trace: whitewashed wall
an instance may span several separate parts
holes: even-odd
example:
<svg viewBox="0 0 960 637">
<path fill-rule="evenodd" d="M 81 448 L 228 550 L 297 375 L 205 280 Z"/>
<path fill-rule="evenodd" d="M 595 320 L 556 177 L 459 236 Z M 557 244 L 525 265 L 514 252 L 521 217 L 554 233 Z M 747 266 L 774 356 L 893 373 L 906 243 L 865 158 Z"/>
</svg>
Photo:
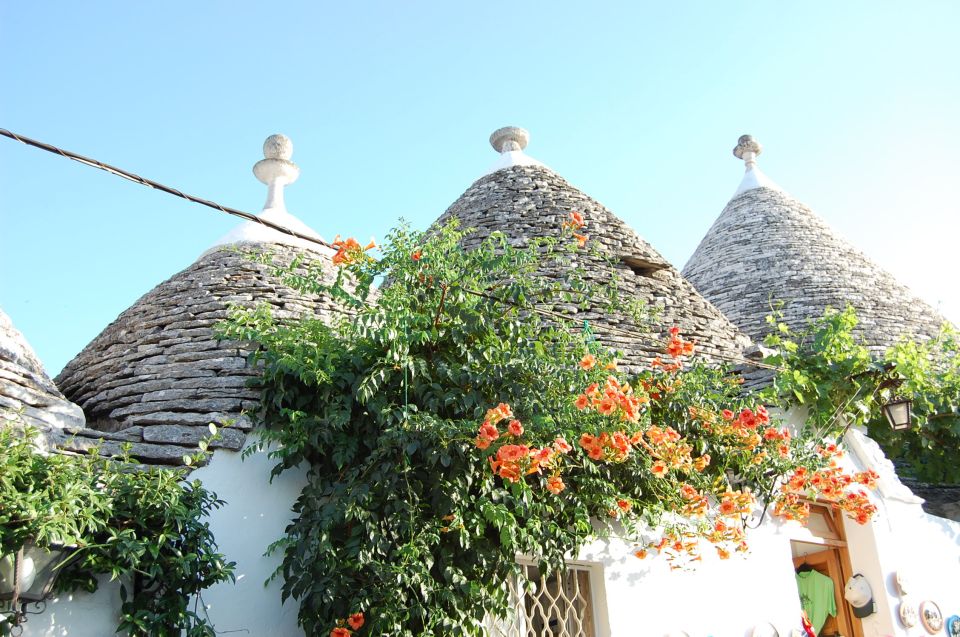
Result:
<svg viewBox="0 0 960 637">
<path fill-rule="evenodd" d="M 291 508 L 306 482 L 304 470 L 290 470 L 269 481 L 270 472 L 275 463 L 262 452 L 241 460 L 241 453 L 218 450 L 209 466 L 196 470 L 191 477 L 200 479 L 206 488 L 215 492 L 229 504 L 211 514 L 211 527 L 221 551 L 231 560 L 236 562 L 236 582 L 217 585 L 203 594 L 203 602 L 217 632 L 240 631 L 233 634 L 255 637 L 299 637 L 304 633 L 297 625 L 298 606 L 294 603 L 280 604 L 282 578 L 263 586 L 280 562 L 280 555 L 268 557 L 263 555 L 268 545 L 282 537 L 291 517 Z"/>
<path fill-rule="evenodd" d="M 800 612 L 790 542 L 811 537 L 799 524 L 768 521 L 748 535 L 752 551 L 745 558 L 737 555 L 721 562 L 706 545 L 703 562 L 690 571 L 671 571 L 666 560 L 651 558 L 640 560 L 632 555 L 633 545 L 617 540 L 593 543 L 580 553 L 578 561 L 595 566 L 595 599 L 600 615 L 600 637 L 664 637 L 685 632 L 691 637 L 750 637 L 753 627 L 770 622 L 783 637 L 799 627 Z M 925 633 L 919 624 L 912 629 L 905 629 L 897 619 L 900 597 L 894 582 L 895 572 L 907 572 L 913 585 L 909 598 L 914 607 L 924 600 L 936 601 L 945 618 L 960 611 L 960 524 L 925 514 L 917 505 L 883 506 L 872 523 L 862 526 L 848 519 L 844 522 L 852 568 L 866 577 L 874 593 L 878 612 L 862 620 L 864 637 L 913 637 Z"/>
<path fill-rule="evenodd" d="M 593 543 L 580 554 L 581 561 L 600 563 L 602 570 L 602 588 L 594 600 L 601 609 L 605 605 L 609 631 L 601 634 L 613 637 L 657 637 L 685 632 L 692 637 L 747 637 L 756 625 L 771 622 L 783 636 L 789 635 L 789 628 L 799 627 L 800 608 L 789 542 L 776 524 L 766 524 L 750 535 L 751 553 L 745 558 L 735 556 L 722 562 L 707 545 L 703 561 L 690 570 L 671 570 L 666 560 L 655 558 L 638 559 L 632 554 L 633 545 L 617 541 Z"/>
<path fill-rule="evenodd" d="M 922 601 L 931 600 L 937 604 L 945 618 L 955 614 L 960 615 L 960 524 L 924 513 L 918 505 L 893 502 L 886 505 L 887 515 L 878 520 L 871 539 L 868 530 L 855 528 L 856 524 L 847 524 L 849 542 L 866 554 L 870 546 L 860 546 L 870 539 L 877 541 L 878 552 L 863 556 L 863 563 L 875 562 L 865 573 L 873 589 L 878 606 L 878 613 L 864 620 L 865 634 L 869 637 L 876 635 L 891 635 L 897 637 L 910 637 L 926 633 L 919 623 L 911 629 L 904 628 L 898 620 L 900 603 L 910 604 L 916 609 Z M 901 596 L 894 579 L 897 573 L 905 573 L 910 584 L 907 595 Z"/>
<path fill-rule="evenodd" d="M 48 601 L 46 609 L 43 613 L 36 615 L 29 615 L 27 623 L 23 624 L 23 637 L 104 637 L 113 635 L 118 623 L 120 604 L 119 583 L 103 577 L 99 578 L 100 585 L 96 594 L 78 593 L 62 595 Z M 27 610 L 33 610 L 32 606 Z"/>
<path fill-rule="evenodd" d="M 280 580 L 265 587 L 264 583 L 280 562 L 279 557 L 264 557 L 263 553 L 269 544 L 282 536 L 291 516 L 290 509 L 305 483 L 305 471 L 289 471 L 269 482 L 270 471 L 274 463 L 261 452 L 242 460 L 240 452 L 218 450 L 209 465 L 195 470 L 190 479 L 200 479 L 207 488 L 229 503 L 211 514 L 210 525 L 221 550 L 229 560 L 236 561 L 236 583 L 223 583 L 203 593 L 203 602 L 217 631 L 250 637 L 301 637 L 304 633 L 297 625 L 297 607 L 294 603 L 280 604 Z M 43 614 L 30 616 L 24 627 L 23 637 L 105 637 L 113 634 L 118 622 L 120 602 L 118 582 L 104 582 L 96 594 L 79 593 L 62 596 L 51 601 Z"/>
<path fill-rule="evenodd" d="M 847 460 L 854 469 L 872 468 L 880 474 L 879 487 L 875 501 L 879 510 L 871 524 L 863 527 L 847 519 L 845 527 L 854 572 L 863 572 L 871 585 L 877 605 L 877 613 L 862 620 L 866 637 L 890 636 L 909 637 L 927 633 L 920 624 L 908 629 L 899 622 L 899 607 L 902 602 L 917 608 L 922 601 L 931 600 L 937 604 L 945 619 L 954 614 L 960 615 L 960 524 L 926 514 L 922 509 L 922 500 L 916 497 L 898 481 L 892 464 L 885 457 L 877 444 L 856 429 L 846 435 L 845 442 L 850 451 Z M 912 585 L 907 596 L 901 596 L 895 582 L 896 573 L 905 573 Z"/>
</svg>

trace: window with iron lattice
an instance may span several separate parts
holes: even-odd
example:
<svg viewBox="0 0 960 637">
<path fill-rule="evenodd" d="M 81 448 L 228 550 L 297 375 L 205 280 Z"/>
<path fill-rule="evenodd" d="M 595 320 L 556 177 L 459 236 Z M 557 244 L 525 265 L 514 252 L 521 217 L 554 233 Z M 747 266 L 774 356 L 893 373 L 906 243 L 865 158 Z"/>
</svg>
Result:
<svg viewBox="0 0 960 637">
<path fill-rule="evenodd" d="M 542 574 L 538 567 L 531 563 L 521 563 L 522 573 L 521 577 L 508 583 L 513 609 L 510 617 L 502 620 L 487 620 L 487 637 L 597 637 L 596 618 L 596 608 L 594 598 L 595 569 L 587 565 L 567 564 L 565 570 Z"/>
</svg>

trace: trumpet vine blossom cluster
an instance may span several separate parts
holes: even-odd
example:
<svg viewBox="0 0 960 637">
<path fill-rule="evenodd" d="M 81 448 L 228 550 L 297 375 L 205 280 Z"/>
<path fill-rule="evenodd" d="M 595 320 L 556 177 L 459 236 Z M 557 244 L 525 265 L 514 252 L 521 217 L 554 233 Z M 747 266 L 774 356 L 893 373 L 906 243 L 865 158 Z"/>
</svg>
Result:
<svg viewBox="0 0 960 637">
<path fill-rule="evenodd" d="M 367 245 L 362 247 L 356 239 L 352 238 L 342 239 L 338 234 L 332 243 L 337 250 L 331 259 L 333 264 L 339 266 L 348 266 L 368 257 L 365 253 L 378 247 L 372 239 Z"/>
<path fill-rule="evenodd" d="M 867 490 L 875 489 L 879 475 L 873 470 L 851 474 L 845 472 L 838 464 L 838 459 L 843 455 L 836 445 L 830 444 L 816 450 L 830 462 L 825 468 L 813 471 L 804 466 L 799 466 L 783 481 L 776 499 L 775 513 L 787 519 L 803 521 L 809 517 L 811 494 L 841 510 L 860 524 L 866 524 L 878 509 L 870 500 Z"/>
<path fill-rule="evenodd" d="M 573 237 L 577 242 L 578 247 L 584 247 L 588 239 L 586 235 L 579 233 L 586 225 L 584 217 L 581 213 L 574 211 L 569 213 L 569 218 L 561 224 L 563 229 L 569 229 L 571 232 Z"/>
<path fill-rule="evenodd" d="M 538 448 L 522 444 L 502 444 L 493 455 L 488 456 L 491 470 L 504 480 L 515 483 L 520 481 L 524 476 L 533 474 L 542 475 L 545 470 L 550 472 L 546 482 L 546 488 L 553 493 L 558 493 L 566 487 L 559 475 L 559 467 L 556 461 L 558 454 L 567 454 L 573 449 L 563 438 L 558 436 L 551 445 Z M 503 436 L 512 440 L 518 440 L 525 431 L 520 421 L 514 418 L 510 406 L 501 402 L 497 407 L 489 409 L 475 439 L 475 445 L 480 449 L 488 449 L 493 442 L 502 437 L 496 426 L 504 420 L 509 420 Z"/>
<path fill-rule="evenodd" d="M 661 376 L 640 378 L 633 385 L 611 372 L 599 382 L 591 382 L 571 400 L 577 411 L 598 416 L 609 426 L 581 432 L 577 440 L 582 463 L 631 464 L 660 488 L 663 526 L 659 539 L 644 541 L 634 554 L 641 558 L 660 551 L 676 566 L 700 559 L 701 539 L 714 544 L 719 558 L 727 560 L 734 551 L 748 551 L 743 521 L 754 513 L 759 501 L 750 489 L 734 489 L 726 473 L 723 481 L 710 480 L 711 453 L 694 451 L 697 437 L 701 448 L 715 448 L 731 460 L 731 454 L 752 467 L 793 466 L 788 475 L 782 475 L 776 493 L 771 494 L 775 514 L 789 520 L 805 521 L 809 514 L 809 501 L 814 498 L 828 502 L 862 524 L 868 522 L 876 509 L 864 489 L 875 487 L 876 473 L 846 474 L 836 462 L 841 454 L 833 443 L 816 447 L 818 457 L 830 464 L 818 469 L 797 462 L 802 449 L 791 443 L 795 439 L 788 428 L 774 426 L 764 404 L 715 410 L 693 405 L 687 407 L 686 435 L 667 423 L 657 424 L 651 416 L 665 395 L 681 389 L 686 358 L 695 354 L 694 343 L 683 338 L 678 327 L 672 327 L 662 356 L 654 360 L 650 368 Z M 525 431 L 509 404 L 502 403 L 488 410 L 473 442 L 477 449 L 487 452 L 491 473 L 507 482 L 517 483 L 532 475 L 548 477 L 534 481 L 555 496 L 567 488 L 557 454 L 574 451 L 561 436 L 553 446 L 538 447 L 521 439 Z M 614 363 L 603 365 L 594 353 L 583 355 L 576 366 L 585 373 L 616 370 Z M 622 518 L 633 511 L 633 501 L 625 495 L 611 498 L 609 517 Z M 502 436 L 497 424 L 509 422 Z"/>
</svg>

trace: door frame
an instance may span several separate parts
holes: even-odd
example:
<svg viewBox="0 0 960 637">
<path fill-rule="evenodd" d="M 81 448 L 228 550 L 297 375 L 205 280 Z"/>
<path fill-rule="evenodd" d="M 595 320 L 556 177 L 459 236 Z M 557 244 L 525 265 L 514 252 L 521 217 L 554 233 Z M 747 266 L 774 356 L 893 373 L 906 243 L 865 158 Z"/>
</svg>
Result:
<svg viewBox="0 0 960 637">
<path fill-rule="evenodd" d="M 811 515 L 820 515 L 829 528 L 825 531 L 818 532 L 805 525 L 810 533 L 809 537 L 791 539 L 791 546 L 795 543 L 822 545 L 825 550 L 805 556 L 793 558 L 794 568 L 805 562 L 814 567 L 820 566 L 825 570 L 817 569 L 834 580 L 834 593 L 837 610 L 837 627 L 845 637 L 864 637 L 862 622 L 852 614 L 843 595 L 845 585 L 853 573 L 841 514 L 828 504 L 810 502 Z M 822 558 L 813 557 L 822 555 Z"/>
</svg>

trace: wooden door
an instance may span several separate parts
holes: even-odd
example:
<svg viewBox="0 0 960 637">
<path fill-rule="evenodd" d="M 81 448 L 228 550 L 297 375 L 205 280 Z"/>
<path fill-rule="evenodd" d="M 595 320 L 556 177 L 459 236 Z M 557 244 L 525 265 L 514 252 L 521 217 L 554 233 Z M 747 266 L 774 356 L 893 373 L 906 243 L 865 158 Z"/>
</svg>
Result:
<svg viewBox="0 0 960 637">
<path fill-rule="evenodd" d="M 854 637 L 860 634 L 860 630 L 855 632 L 853 621 L 846 602 L 843 596 L 845 583 L 844 570 L 841 563 L 840 549 L 825 546 L 825 550 L 794 558 L 794 566 L 798 567 L 805 563 L 822 574 L 830 577 L 834 584 L 834 594 L 837 616 L 828 618 L 818 634 L 819 637 L 829 637 L 840 634 L 844 637 Z"/>
</svg>

